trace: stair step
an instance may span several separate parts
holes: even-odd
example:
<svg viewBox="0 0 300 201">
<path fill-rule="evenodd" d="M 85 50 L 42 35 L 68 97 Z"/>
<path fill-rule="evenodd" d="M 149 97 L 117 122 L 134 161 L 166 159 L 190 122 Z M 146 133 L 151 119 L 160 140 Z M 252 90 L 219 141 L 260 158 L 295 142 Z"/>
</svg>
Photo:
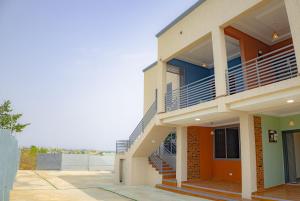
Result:
<svg viewBox="0 0 300 201">
<path fill-rule="evenodd" d="M 172 186 L 176 187 L 177 186 L 177 182 L 176 179 L 163 179 L 162 182 L 162 184 L 168 186 Z"/>
<path fill-rule="evenodd" d="M 234 199 L 239 199 L 241 197 L 241 193 L 229 191 L 224 190 L 220 189 L 210 188 L 196 185 L 184 183 L 182 183 L 181 187 L 184 189 L 190 190 L 198 192 L 203 192 L 211 194 L 215 194 L 228 197 Z"/>
<path fill-rule="evenodd" d="M 176 174 L 171 174 L 167 175 L 163 175 L 163 179 L 172 179 L 176 178 Z"/>
<path fill-rule="evenodd" d="M 168 174 L 172 173 L 176 174 L 177 173 L 173 170 L 162 170 L 164 171 L 159 171 L 160 174 Z"/>
<path fill-rule="evenodd" d="M 252 195 L 252 200 L 261 201 L 293 201 L 291 200 L 285 200 L 278 198 L 277 198 L 266 196 Z"/>
<path fill-rule="evenodd" d="M 170 167 L 163 167 L 163 170 L 174 170 Z"/>
<path fill-rule="evenodd" d="M 224 196 L 218 195 L 218 194 L 203 192 L 195 191 L 187 189 L 170 186 L 165 185 L 161 184 L 156 185 L 156 187 L 160 189 L 169 191 L 182 194 L 187 195 L 198 197 L 199 197 L 212 200 L 227 201 L 237 201 L 241 199 L 235 199 Z"/>
</svg>

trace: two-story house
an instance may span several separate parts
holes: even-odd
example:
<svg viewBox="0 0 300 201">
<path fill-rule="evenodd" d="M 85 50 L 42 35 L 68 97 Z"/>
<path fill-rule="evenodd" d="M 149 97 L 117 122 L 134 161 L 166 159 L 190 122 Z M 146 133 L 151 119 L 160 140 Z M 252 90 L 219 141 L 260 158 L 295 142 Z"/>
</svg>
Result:
<svg viewBox="0 0 300 201">
<path fill-rule="evenodd" d="M 300 32 L 300 0 L 200 0 L 156 35 L 158 43 L 158 60 L 144 70 L 144 116 L 127 140 L 117 141 L 117 150 L 115 170 L 115 182 L 127 185 L 136 185 L 149 184 L 165 190 L 216 200 L 248 199 L 277 200 L 299 200 L 300 183 Z"/>
</svg>

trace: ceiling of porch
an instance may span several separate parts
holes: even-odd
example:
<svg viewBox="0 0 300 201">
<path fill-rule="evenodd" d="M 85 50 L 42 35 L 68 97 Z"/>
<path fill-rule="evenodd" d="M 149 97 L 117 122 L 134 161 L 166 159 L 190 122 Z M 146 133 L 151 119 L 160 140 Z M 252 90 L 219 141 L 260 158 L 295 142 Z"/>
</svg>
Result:
<svg viewBox="0 0 300 201">
<path fill-rule="evenodd" d="M 210 38 L 199 44 L 193 48 L 177 56 L 176 59 L 182 60 L 190 63 L 198 65 L 204 67 L 209 67 L 207 68 L 213 67 L 213 52 L 212 41 L 211 36 Z M 240 52 L 239 41 L 235 39 L 228 36 L 226 36 L 226 47 L 228 59 L 229 60 L 236 57 L 240 55 Z"/>
<path fill-rule="evenodd" d="M 237 18 L 231 25 L 233 27 L 269 45 L 273 45 L 281 41 L 291 37 L 288 19 L 284 2 L 283 0 L 271 0 L 266 4 L 252 10 Z M 274 40 L 272 36 L 275 31 L 278 35 L 278 38 Z"/>
</svg>

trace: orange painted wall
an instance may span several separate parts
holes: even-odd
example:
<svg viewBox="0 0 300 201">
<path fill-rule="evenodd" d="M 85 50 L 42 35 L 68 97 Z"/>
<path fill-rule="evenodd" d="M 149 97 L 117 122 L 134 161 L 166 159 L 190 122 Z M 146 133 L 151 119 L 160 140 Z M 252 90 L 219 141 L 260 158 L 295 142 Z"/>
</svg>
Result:
<svg viewBox="0 0 300 201">
<path fill-rule="evenodd" d="M 228 181 L 237 182 L 241 182 L 241 161 L 239 160 L 214 160 L 213 163 L 213 178 L 217 180 Z M 230 176 L 230 173 L 232 173 L 232 176 Z"/>
<path fill-rule="evenodd" d="M 193 146 L 196 144 L 200 146 L 200 156 L 198 157 L 192 156 L 192 154 L 198 154 L 196 153 L 188 152 L 188 167 L 194 167 L 191 165 L 196 163 L 190 160 L 197 158 L 200 162 L 200 170 L 198 166 L 196 171 L 200 171 L 200 179 L 210 179 L 228 181 L 241 182 L 241 165 L 240 160 L 215 160 L 213 154 L 213 135 L 210 134 L 213 129 L 214 128 L 204 127 L 193 126 L 188 128 L 188 136 L 193 137 L 194 140 L 198 140 L 198 142 L 193 142 L 192 145 Z M 198 135 L 197 139 L 194 135 Z M 233 173 L 231 177 L 229 173 Z M 192 170 L 187 172 L 193 172 Z M 196 177 L 192 179 L 197 179 Z"/>
<path fill-rule="evenodd" d="M 205 179 L 211 179 L 213 176 L 212 164 L 213 152 L 213 137 L 211 134 L 212 128 L 204 127 L 199 127 L 200 137 L 200 178 Z"/>
<path fill-rule="evenodd" d="M 241 53 L 241 58 L 242 56 L 243 61 L 247 61 L 257 57 L 258 50 L 262 50 L 265 53 L 270 51 L 270 47 L 266 44 L 242 32 L 230 26 L 226 28 L 225 27 L 224 31 L 226 35 L 231 36 L 231 37 L 236 39 L 239 40 Z"/>
<path fill-rule="evenodd" d="M 254 38 L 249 35 L 234 28 L 230 26 L 224 29 L 225 34 L 237 40 L 239 40 L 240 46 L 241 54 L 243 61 L 247 61 L 257 57 L 258 50 L 262 50 L 264 54 L 275 50 L 293 43 L 292 38 L 287 39 L 283 41 L 277 43 L 277 44 L 270 46 L 264 43 L 259 40 Z"/>
</svg>

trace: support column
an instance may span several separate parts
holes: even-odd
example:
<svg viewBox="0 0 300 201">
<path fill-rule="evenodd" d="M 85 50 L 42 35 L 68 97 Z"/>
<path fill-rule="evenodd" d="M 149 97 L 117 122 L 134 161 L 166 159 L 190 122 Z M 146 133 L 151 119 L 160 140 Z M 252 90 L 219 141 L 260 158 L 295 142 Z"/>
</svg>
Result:
<svg viewBox="0 0 300 201">
<path fill-rule="evenodd" d="M 158 66 L 158 73 L 157 78 L 158 76 L 157 83 L 157 112 L 160 113 L 165 112 L 165 103 L 166 85 L 166 79 L 167 65 L 165 62 L 159 61 Z"/>
<path fill-rule="evenodd" d="M 177 127 L 176 130 L 176 173 L 176 178 L 178 187 L 182 186 L 181 185 L 181 182 L 186 181 L 187 181 L 187 127 Z"/>
<path fill-rule="evenodd" d="M 212 39 L 213 53 L 214 65 L 215 79 L 216 97 L 221 97 L 226 95 L 227 94 L 226 83 L 226 79 L 227 59 L 226 45 L 225 38 L 224 29 L 218 27 L 212 31 Z"/>
<path fill-rule="evenodd" d="M 256 175 L 256 155 L 255 144 L 254 125 L 253 116 L 246 113 L 244 113 L 240 115 L 240 131 L 241 153 L 241 157 L 242 179 L 242 197 L 246 199 L 251 199 L 252 192 L 255 192 L 257 189 L 256 180 L 257 182 Z"/>
<path fill-rule="evenodd" d="M 294 48 L 295 48 L 295 52 L 297 63 L 298 71 L 298 75 L 300 75 L 300 25 L 299 21 L 300 17 L 300 1 L 298 0 L 284 0 L 287 13 L 289 21 L 290 28 L 293 40 Z"/>
</svg>

